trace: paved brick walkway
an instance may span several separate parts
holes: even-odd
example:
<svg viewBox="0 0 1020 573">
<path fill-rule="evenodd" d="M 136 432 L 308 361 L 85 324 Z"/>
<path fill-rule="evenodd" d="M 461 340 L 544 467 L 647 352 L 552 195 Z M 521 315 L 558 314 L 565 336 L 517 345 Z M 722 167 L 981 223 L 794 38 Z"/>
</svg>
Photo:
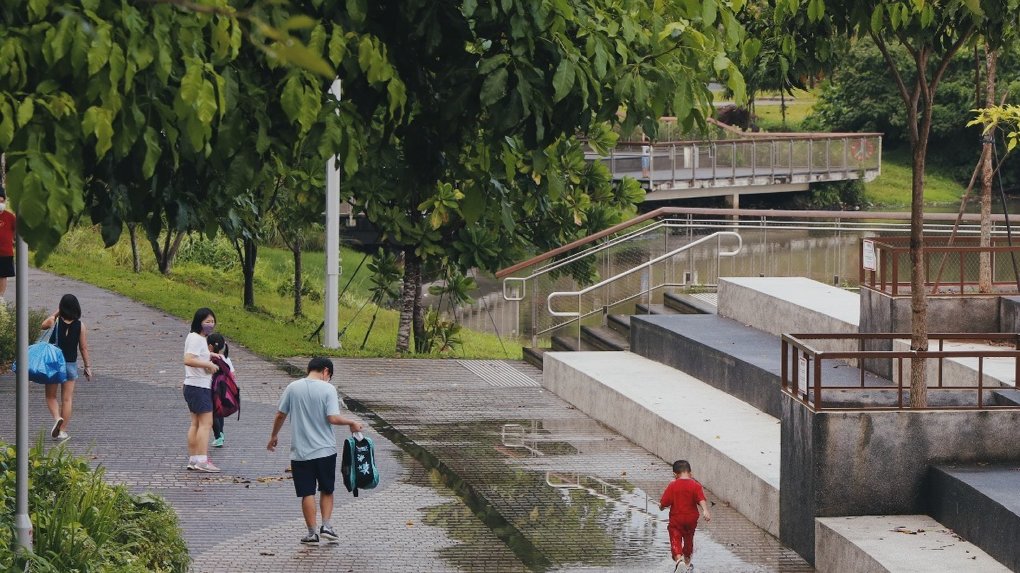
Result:
<svg viewBox="0 0 1020 573">
<path fill-rule="evenodd" d="M 240 418 L 226 421 L 226 448 L 210 451 L 224 473 L 212 476 L 185 471 L 187 411 L 180 394 L 181 360 L 187 323 L 98 288 L 33 270 L 29 277 L 31 306 L 53 308 L 64 292 L 74 292 L 83 304 L 97 380 L 78 384 L 68 446 L 106 468 L 108 480 L 165 496 L 178 512 L 197 571 L 347 571 L 351 572 L 584 570 L 605 571 L 670 571 L 664 517 L 653 505 L 670 476 L 668 465 L 604 428 L 538 386 L 540 371 L 517 362 L 437 360 L 339 360 L 339 387 L 372 424 L 383 478 L 380 487 L 357 498 L 339 490 L 333 521 L 348 539 L 339 545 L 300 546 L 303 523 L 288 472 L 286 448 L 270 455 L 264 448 L 280 391 L 294 376 L 238 346 L 230 346 L 245 399 Z M 698 530 L 698 571 L 811 571 L 801 559 L 720 501 L 713 508 L 716 519 Z M 0 440 L 14 440 L 14 387 L 10 376 L 0 377 L 0 403 L 7 405 L 0 419 Z M 42 433 L 50 426 L 40 387 L 32 385 L 31 427 Z M 286 426 L 280 443 L 290 442 Z"/>
</svg>

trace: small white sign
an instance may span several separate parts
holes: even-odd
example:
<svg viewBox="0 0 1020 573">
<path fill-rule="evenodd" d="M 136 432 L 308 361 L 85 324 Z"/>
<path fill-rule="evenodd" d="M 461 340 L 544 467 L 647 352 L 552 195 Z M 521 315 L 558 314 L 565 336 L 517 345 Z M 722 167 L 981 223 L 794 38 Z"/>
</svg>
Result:
<svg viewBox="0 0 1020 573">
<path fill-rule="evenodd" d="M 862 244 L 862 265 L 865 270 L 876 271 L 877 269 L 874 241 L 865 239 Z"/>
<path fill-rule="evenodd" d="M 808 381 L 808 360 L 806 356 L 802 356 L 799 358 L 798 371 L 798 386 L 801 391 L 805 391 L 807 389 Z"/>
</svg>

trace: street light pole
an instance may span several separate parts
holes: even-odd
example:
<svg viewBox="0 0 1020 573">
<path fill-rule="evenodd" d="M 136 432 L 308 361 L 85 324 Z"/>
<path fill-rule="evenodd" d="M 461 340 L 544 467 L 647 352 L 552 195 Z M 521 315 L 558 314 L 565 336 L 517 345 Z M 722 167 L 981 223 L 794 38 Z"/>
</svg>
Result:
<svg viewBox="0 0 1020 573">
<path fill-rule="evenodd" d="M 26 550 L 31 550 L 33 543 L 33 529 L 29 514 L 28 499 L 28 473 L 29 451 L 28 396 L 29 392 L 28 379 L 28 297 L 27 280 L 28 266 L 27 262 L 28 252 L 27 245 L 18 234 L 16 241 L 16 340 L 17 350 L 16 357 L 19 367 L 16 374 L 16 497 L 15 528 L 17 545 Z"/>
<path fill-rule="evenodd" d="M 340 263 L 339 243 L 340 239 L 340 174 L 336 156 L 327 159 L 326 172 L 327 187 L 326 208 L 326 286 L 325 291 L 323 347 L 335 349 L 340 347 L 338 336 L 338 310 Z M 341 83 L 338 79 L 333 81 L 330 91 L 339 102 L 341 98 Z"/>
</svg>

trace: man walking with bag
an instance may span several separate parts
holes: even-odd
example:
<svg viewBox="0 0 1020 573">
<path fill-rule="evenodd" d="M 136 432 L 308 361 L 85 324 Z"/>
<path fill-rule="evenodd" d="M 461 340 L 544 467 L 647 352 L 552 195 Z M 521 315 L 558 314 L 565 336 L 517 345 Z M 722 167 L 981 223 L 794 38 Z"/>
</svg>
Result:
<svg viewBox="0 0 1020 573">
<path fill-rule="evenodd" d="M 282 395 L 267 448 L 270 452 L 274 451 L 278 443 L 278 434 L 288 416 L 291 420 L 291 467 L 296 493 L 301 500 L 302 511 L 308 530 L 307 535 L 301 539 L 301 543 L 318 543 L 321 537 L 332 542 L 339 539 L 330 522 L 333 506 L 333 496 L 336 472 L 337 444 L 332 425 L 348 425 L 352 432 L 361 432 L 361 422 L 341 417 L 337 389 L 330 383 L 334 370 L 332 361 L 323 357 L 314 357 L 308 364 L 306 377 L 290 383 Z M 315 491 L 317 485 L 320 493 L 320 507 L 323 525 L 316 531 Z"/>
</svg>

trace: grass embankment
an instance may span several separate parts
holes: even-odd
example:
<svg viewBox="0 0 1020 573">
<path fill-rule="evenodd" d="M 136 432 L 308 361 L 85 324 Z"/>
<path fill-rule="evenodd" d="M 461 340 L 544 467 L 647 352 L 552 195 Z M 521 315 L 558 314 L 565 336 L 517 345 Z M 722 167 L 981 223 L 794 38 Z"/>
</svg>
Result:
<svg viewBox="0 0 1020 573">
<path fill-rule="evenodd" d="M 868 202 L 881 209 L 908 209 L 911 203 L 912 171 L 912 160 L 909 149 L 898 149 L 893 151 L 883 150 L 882 159 L 882 173 L 876 180 L 865 184 L 865 196 Z M 793 96 L 787 98 L 787 123 L 783 126 L 780 103 L 776 101 L 766 103 L 763 99 L 775 100 L 779 95 L 766 92 L 759 95 L 755 110 L 759 127 L 766 131 L 802 131 L 802 123 L 811 113 L 817 97 L 816 91 L 795 90 Z M 966 187 L 953 178 L 940 172 L 936 166 L 929 162 L 926 166 L 925 189 L 925 206 L 950 206 L 959 204 Z"/>
<path fill-rule="evenodd" d="M 363 350 L 361 346 L 376 308 L 368 300 L 369 271 L 366 264 L 354 274 L 364 255 L 349 249 L 342 249 L 341 290 L 354 275 L 349 288 L 340 299 L 339 325 L 342 332 L 340 350 L 325 350 L 315 338 L 307 339 L 323 319 L 323 302 L 304 301 L 304 317 L 293 317 L 293 296 L 278 294 L 278 287 L 293 278 L 292 256 L 288 250 L 259 248 L 254 285 L 257 310 L 247 311 L 242 304 L 243 280 L 240 265 L 226 272 L 205 264 L 183 261 L 176 263 L 170 276 L 163 276 L 155 268 L 148 244 L 140 241 L 144 265 L 141 273 L 132 272 L 130 246 L 126 233 L 118 245 L 104 250 L 98 232 L 91 228 L 76 228 L 66 235 L 60 246 L 41 268 L 113 291 L 188 321 L 198 307 L 212 307 L 218 319 L 217 329 L 233 342 L 238 342 L 261 355 L 273 358 L 319 354 L 337 356 L 394 357 L 399 312 L 381 308 Z M 463 346 L 443 355 L 461 358 L 520 358 L 521 346 L 513 340 L 500 340 L 494 335 L 462 330 Z M 309 252 L 303 255 L 304 274 L 320 291 L 324 273 L 324 253 Z M 221 239 L 220 250 L 226 252 L 227 244 Z M 83 301 L 83 311 L 87 319 L 89 309 Z"/>
<path fill-rule="evenodd" d="M 882 151 L 882 173 L 876 180 L 865 184 L 865 195 L 868 201 L 878 207 L 885 208 L 901 207 L 909 208 L 911 201 L 912 177 L 912 160 L 908 149 L 898 149 L 893 151 Z M 954 179 L 942 173 L 929 162 L 926 166 L 924 195 L 925 205 L 958 205 L 966 188 Z"/>
</svg>

